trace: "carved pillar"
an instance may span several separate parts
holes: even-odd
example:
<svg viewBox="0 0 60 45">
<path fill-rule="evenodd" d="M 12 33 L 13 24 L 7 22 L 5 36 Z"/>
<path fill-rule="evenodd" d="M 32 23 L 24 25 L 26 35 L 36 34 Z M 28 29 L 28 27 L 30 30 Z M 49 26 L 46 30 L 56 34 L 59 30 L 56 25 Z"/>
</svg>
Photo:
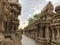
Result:
<svg viewBox="0 0 60 45">
<path fill-rule="evenodd" d="M 57 32 L 56 28 L 52 28 L 54 29 L 54 38 L 56 41 L 57 37 Z"/>
<path fill-rule="evenodd" d="M 41 36 L 40 32 L 41 34 L 41 30 L 39 28 L 39 40 Z"/>
<path fill-rule="evenodd" d="M 46 26 L 45 31 L 46 36 L 45 34 L 47 40 L 48 38 L 49 40 L 49 26 Z"/>
<path fill-rule="evenodd" d="M 34 39 L 35 41 L 35 36 L 36 30 L 34 28 Z"/>
<path fill-rule="evenodd" d="M 52 27 L 52 40 L 55 40 L 54 33 L 54 29 Z"/>
<path fill-rule="evenodd" d="M 40 36 L 42 39 L 42 27 L 41 25 L 40 32 Z"/>
<path fill-rule="evenodd" d="M 57 32 L 57 38 L 58 40 L 60 36 L 59 35 L 59 28 L 56 28 Z"/>
<path fill-rule="evenodd" d="M 35 30 L 35 39 L 37 39 L 37 27 Z"/>
</svg>

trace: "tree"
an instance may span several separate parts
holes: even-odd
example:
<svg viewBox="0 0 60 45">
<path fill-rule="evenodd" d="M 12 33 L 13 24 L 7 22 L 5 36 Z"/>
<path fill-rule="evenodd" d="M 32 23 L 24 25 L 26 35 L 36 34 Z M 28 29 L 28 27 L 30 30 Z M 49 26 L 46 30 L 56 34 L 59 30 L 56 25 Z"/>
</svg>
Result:
<svg viewBox="0 0 60 45">
<path fill-rule="evenodd" d="M 40 19 L 40 13 L 36 14 L 32 17 L 34 18 L 30 18 L 28 19 L 29 23 L 28 25 L 39 19 Z"/>
<path fill-rule="evenodd" d="M 35 20 L 33 18 L 29 18 L 28 22 L 29 20 L 29 24 L 30 24 Z"/>
<path fill-rule="evenodd" d="M 33 16 L 34 20 L 38 20 L 40 17 L 40 13 L 38 14 L 36 14 Z"/>
</svg>

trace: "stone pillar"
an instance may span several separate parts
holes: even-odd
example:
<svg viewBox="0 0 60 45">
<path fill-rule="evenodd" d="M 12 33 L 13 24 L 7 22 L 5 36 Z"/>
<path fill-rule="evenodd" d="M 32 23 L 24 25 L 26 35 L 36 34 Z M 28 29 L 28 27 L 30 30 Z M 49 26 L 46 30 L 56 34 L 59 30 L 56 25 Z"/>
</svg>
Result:
<svg viewBox="0 0 60 45">
<path fill-rule="evenodd" d="M 55 29 L 57 30 L 57 38 L 58 40 L 60 36 L 59 35 L 60 31 L 59 33 L 59 28 Z"/>
<path fill-rule="evenodd" d="M 42 26 L 40 29 L 40 38 L 42 38 Z"/>
<path fill-rule="evenodd" d="M 39 30 L 39 40 L 41 36 L 40 32 L 41 34 L 41 30 Z"/>
<path fill-rule="evenodd" d="M 55 40 L 54 33 L 54 29 L 52 27 L 52 40 L 54 41 Z"/>
<path fill-rule="evenodd" d="M 38 30 L 36 28 L 36 39 L 38 39 Z"/>
<path fill-rule="evenodd" d="M 35 39 L 37 39 L 37 28 L 35 31 Z"/>
<path fill-rule="evenodd" d="M 45 34 L 47 41 L 49 38 L 49 27 L 47 26 L 46 25 L 45 32 L 46 36 Z"/>
</svg>

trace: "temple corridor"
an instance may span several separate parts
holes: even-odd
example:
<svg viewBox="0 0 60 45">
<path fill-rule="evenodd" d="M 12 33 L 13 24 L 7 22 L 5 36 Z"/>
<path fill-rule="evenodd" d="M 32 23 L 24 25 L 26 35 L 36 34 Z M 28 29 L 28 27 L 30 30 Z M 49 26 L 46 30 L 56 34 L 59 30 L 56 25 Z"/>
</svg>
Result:
<svg viewBox="0 0 60 45">
<path fill-rule="evenodd" d="M 21 42 L 22 40 L 22 45 L 37 45 L 39 44 L 32 39 L 24 35 L 22 35 L 22 39 Z"/>
</svg>

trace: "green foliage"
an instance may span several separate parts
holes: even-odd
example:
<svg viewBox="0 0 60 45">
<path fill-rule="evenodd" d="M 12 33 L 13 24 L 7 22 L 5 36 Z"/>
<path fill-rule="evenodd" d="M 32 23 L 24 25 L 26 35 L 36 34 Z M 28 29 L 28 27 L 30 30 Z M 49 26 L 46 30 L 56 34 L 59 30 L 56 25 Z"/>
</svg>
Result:
<svg viewBox="0 0 60 45">
<path fill-rule="evenodd" d="M 30 24 L 35 20 L 33 18 L 29 18 L 28 22 L 29 20 L 29 24 Z"/>
<path fill-rule="evenodd" d="M 33 16 L 34 20 L 38 20 L 40 17 L 40 13 L 38 14 L 36 14 Z"/>
<path fill-rule="evenodd" d="M 28 19 L 29 23 L 30 24 L 39 19 L 40 17 L 40 13 L 38 14 L 36 14 L 32 17 L 34 18 L 29 18 L 29 21 Z"/>
</svg>

